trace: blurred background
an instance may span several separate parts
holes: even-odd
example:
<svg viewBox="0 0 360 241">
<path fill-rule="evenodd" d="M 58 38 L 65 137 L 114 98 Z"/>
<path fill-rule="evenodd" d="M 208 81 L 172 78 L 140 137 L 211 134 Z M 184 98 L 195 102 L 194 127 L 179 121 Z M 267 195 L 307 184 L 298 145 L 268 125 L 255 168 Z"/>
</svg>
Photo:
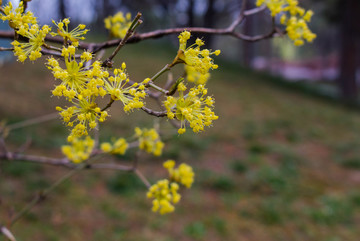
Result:
<svg viewBox="0 0 360 241">
<path fill-rule="evenodd" d="M 219 117 L 214 126 L 199 134 L 188 132 L 179 137 L 166 121 L 148 117 L 140 110 L 130 115 L 123 114 L 121 105 L 111 108 L 111 117 L 101 128 L 101 139 L 108 140 L 112 135 L 130 137 L 135 126 L 139 125 L 150 128 L 156 123 L 161 125 L 166 143 L 163 158 L 154 158 L 144 154 L 139 167 L 152 182 L 165 177 L 167 172 L 161 167 L 163 161 L 170 158 L 193 165 L 196 173 L 194 188 L 185 191 L 175 213 L 165 216 L 150 213 L 151 201 L 146 199 L 144 186 L 133 174 L 111 171 L 85 171 L 64 184 L 46 200 L 16 224 L 12 230 L 19 240 L 239 240 L 357 240 L 360 235 L 360 121 L 358 92 L 359 68 L 360 1 L 356 0 L 302 0 L 300 5 L 315 12 L 310 25 L 311 30 L 319 36 L 312 43 L 296 48 L 286 36 L 254 43 L 250 43 L 229 37 L 203 35 L 207 48 L 221 49 L 222 54 L 214 60 L 220 68 L 211 72 L 212 76 L 208 83 L 209 93 L 216 98 L 215 112 Z M 43 25 L 69 16 L 72 24 L 85 23 L 90 30 L 86 41 L 99 42 L 109 39 L 102 19 L 119 11 L 133 13 L 142 12 L 144 22 L 138 29 L 139 33 L 165 28 L 190 26 L 217 28 L 227 27 L 240 12 L 242 0 L 121 0 L 33 0 L 28 5 Z M 53 77 L 44 65 L 45 58 L 34 63 L 18 64 L 11 53 L 0 52 L 0 120 L 13 123 L 53 112 L 62 101 L 50 95 L 55 83 Z M 5 220 L 10 214 L 24 206 L 37 192 L 47 187 L 68 170 L 47 166 L 41 166 L 29 163 L 0 161 L 0 221 Z M 114 63 L 126 62 L 129 75 L 139 82 L 152 75 L 173 59 L 178 47 L 178 39 L 176 35 L 124 46 Z M 40 125 L 14 130 L 7 138 L 8 147 L 15 150 L 24 143 L 32 143 L 28 151 L 32 154 L 61 157 L 60 146 L 64 144 L 68 130 L 57 119 Z M 265 33 L 271 28 L 269 11 L 263 11 L 246 19 L 239 29 L 250 36 Z M 121 162 L 127 163 L 132 157 L 130 152 L 126 157 L 120 157 Z M 9 46 L 10 40 L 0 40 L 0 46 Z M 176 66 L 174 76 L 182 71 L 181 66 Z M 255 7 L 254 1 L 248 1 L 248 9 Z M 0 23 L 0 29 L 7 29 L 7 23 Z"/>
</svg>

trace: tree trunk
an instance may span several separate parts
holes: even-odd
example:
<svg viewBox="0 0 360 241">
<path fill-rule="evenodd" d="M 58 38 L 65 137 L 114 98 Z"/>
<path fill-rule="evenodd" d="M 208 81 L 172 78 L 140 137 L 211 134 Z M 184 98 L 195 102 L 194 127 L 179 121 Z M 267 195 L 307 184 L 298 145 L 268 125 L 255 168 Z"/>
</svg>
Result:
<svg viewBox="0 0 360 241">
<path fill-rule="evenodd" d="M 341 97 L 344 101 L 349 102 L 353 102 L 357 100 L 358 94 L 356 79 L 357 59 L 359 35 L 359 26 L 357 26 L 360 21 L 360 4 L 359 0 L 343 0 L 342 3 L 343 8 L 340 27 L 341 27 L 341 36 L 340 59 L 340 75 L 338 81 Z"/>
<path fill-rule="evenodd" d="M 65 0 L 59 0 L 58 5 L 59 3 L 59 15 L 60 19 L 63 19 L 67 17 L 66 14 L 66 5 Z"/>
<path fill-rule="evenodd" d="M 205 28 L 214 28 L 215 23 L 214 18 L 215 20 L 215 11 L 214 6 L 215 0 L 208 0 L 208 7 L 206 12 L 204 16 L 204 24 L 203 24 Z M 209 34 L 204 34 L 204 38 L 203 38 L 207 47 L 207 48 L 211 49 L 213 40 L 213 35 Z"/>
<path fill-rule="evenodd" d="M 188 16 L 187 25 L 189 27 L 194 27 L 194 0 L 189 0 L 189 5 L 187 11 L 187 18 Z"/>
<path fill-rule="evenodd" d="M 241 41 L 242 45 L 242 62 L 245 67 L 250 67 L 254 57 L 254 47 L 255 43 L 250 42 L 246 41 Z M 243 30 L 245 34 L 250 36 L 254 35 L 254 20 L 253 16 L 248 16 L 245 21 L 244 24 L 244 28 Z M 246 9 L 250 9 L 254 8 L 254 4 L 252 2 L 248 1 L 246 5 Z"/>
</svg>

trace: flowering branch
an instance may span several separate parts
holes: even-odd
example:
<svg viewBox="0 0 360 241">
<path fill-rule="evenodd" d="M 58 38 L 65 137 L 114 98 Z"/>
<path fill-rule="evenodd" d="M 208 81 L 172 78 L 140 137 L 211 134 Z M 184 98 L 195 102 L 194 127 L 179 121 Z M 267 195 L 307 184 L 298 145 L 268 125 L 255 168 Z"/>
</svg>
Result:
<svg viewBox="0 0 360 241">
<path fill-rule="evenodd" d="M 239 26 L 247 16 L 253 15 L 258 13 L 266 9 L 266 5 L 262 5 L 262 6 L 251 9 L 250 10 L 242 11 L 239 15 L 228 27 L 216 29 L 212 28 L 195 27 L 181 28 L 172 28 L 152 31 L 145 33 L 134 33 L 132 29 L 127 36 L 122 39 L 116 39 L 107 41 L 100 43 L 90 43 L 79 41 L 79 48 L 86 49 L 93 49 L 93 53 L 97 53 L 100 50 L 116 46 L 120 49 L 114 51 L 108 59 L 104 61 L 103 65 L 105 66 L 110 63 L 113 58 L 125 43 L 136 43 L 144 40 L 151 39 L 159 38 L 167 35 L 178 34 L 186 30 L 196 33 L 204 33 L 216 35 L 226 35 L 231 36 L 244 41 L 254 42 L 273 37 L 286 33 L 286 31 L 281 31 L 277 29 L 273 29 L 268 33 L 259 35 L 251 36 L 237 32 L 235 31 L 237 26 Z M 8 38 L 12 39 L 15 37 L 15 33 L 12 31 L 0 31 L 0 38 Z M 63 43 L 63 38 L 57 37 L 48 36 L 44 39 L 47 41 L 57 43 Z M 139 22 L 140 15 L 135 18 L 133 22 Z M 49 54 L 51 53 L 45 52 L 43 54 Z"/>
<path fill-rule="evenodd" d="M 122 38 L 117 47 L 113 52 L 102 64 L 102 66 L 107 67 L 112 67 L 112 60 L 123 46 L 124 46 L 128 39 L 133 35 L 135 30 L 142 22 L 140 19 L 142 15 L 141 13 L 137 13 L 137 14 L 129 28 L 126 33 L 125 37 L 123 38 Z"/>
</svg>

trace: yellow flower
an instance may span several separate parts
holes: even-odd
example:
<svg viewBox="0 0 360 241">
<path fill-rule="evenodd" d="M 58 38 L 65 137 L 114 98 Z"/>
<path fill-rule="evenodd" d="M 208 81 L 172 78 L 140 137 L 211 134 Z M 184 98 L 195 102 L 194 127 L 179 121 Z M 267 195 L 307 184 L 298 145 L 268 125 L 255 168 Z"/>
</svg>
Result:
<svg viewBox="0 0 360 241">
<path fill-rule="evenodd" d="M 24 2 L 20 1 L 19 6 L 15 9 L 13 9 L 13 4 L 9 1 L 8 5 L 4 7 L 4 11 L 5 15 L 0 14 L 0 18 L 4 21 L 9 21 L 9 26 L 15 30 L 17 30 L 21 27 L 26 28 L 24 29 L 29 29 L 29 25 L 33 25 L 37 24 L 37 22 L 36 17 L 34 17 L 32 12 L 28 11 L 29 12 L 24 13 L 23 3 Z"/>
<path fill-rule="evenodd" d="M 102 87 L 104 84 L 104 78 L 108 77 L 108 72 L 102 69 L 100 62 L 96 61 L 88 68 L 83 67 L 86 62 L 92 59 L 91 53 L 87 52 L 83 52 L 79 62 L 75 57 L 76 47 L 71 45 L 66 48 L 64 47 L 62 51 L 65 61 L 65 69 L 61 68 L 59 62 L 53 58 L 49 58 L 47 63 L 48 69 L 52 70 L 52 72 L 55 78 L 61 80 L 60 84 L 56 86 L 52 93 L 55 96 L 64 96 L 70 101 L 76 97 L 80 100 L 83 98 L 94 96 L 102 96 L 106 95 L 106 91 Z"/>
<path fill-rule="evenodd" d="M 29 41 L 24 43 L 21 43 L 17 41 L 16 40 L 11 43 L 14 47 L 14 55 L 17 56 L 19 61 L 23 62 L 29 57 L 30 60 L 33 61 L 41 57 L 42 56 L 41 51 L 41 46 L 44 44 L 46 36 L 51 29 L 46 25 L 43 26 L 40 30 L 38 24 L 33 24 L 30 29 L 27 28 L 21 25 L 17 33 L 29 39 Z"/>
<path fill-rule="evenodd" d="M 123 38 L 126 34 L 127 31 L 131 25 L 132 21 L 131 20 L 131 13 L 127 13 L 124 17 L 124 14 L 121 12 L 119 12 L 113 16 L 108 16 L 110 17 L 105 18 L 104 22 L 105 24 L 105 28 L 109 30 L 111 35 L 116 38 Z"/>
<path fill-rule="evenodd" d="M 131 111 L 131 110 L 140 108 L 144 106 L 144 102 L 143 99 L 145 98 L 146 94 L 144 90 L 145 86 L 142 84 L 135 83 L 130 86 L 126 87 L 129 81 L 129 79 L 126 73 L 126 65 L 127 64 L 123 63 L 121 69 L 114 69 L 114 76 L 110 76 L 105 82 L 104 87 L 108 94 L 110 94 L 113 100 L 119 100 L 123 103 L 124 107 L 124 111 L 127 112 Z"/>
<path fill-rule="evenodd" d="M 147 195 L 148 198 L 152 198 L 154 199 L 152 203 L 153 204 L 152 211 L 154 212 L 158 212 L 163 215 L 164 214 L 174 212 L 175 208 L 173 204 L 175 204 L 179 202 L 181 198 L 181 196 L 178 192 L 179 187 L 177 183 L 171 183 L 166 179 L 162 179 L 164 180 L 160 180 L 155 184 L 150 187 L 148 192 Z"/>
<path fill-rule="evenodd" d="M 67 17 L 61 21 L 57 23 L 53 20 L 53 24 L 57 27 L 57 32 L 52 32 L 51 35 L 54 36 L 58 35 L 62 37 L 63 37 L 64 41 L 66 42 L 71 41 L 73 46 L 78 46 L 79 42 L 79 40 L 83 40 L 86 38 L 82 35 L 84 35 L 90 30 L 86 29 L 86 25 L 82 24 L 79 25 L 74 29 L 69 32 L 69 25 L 70 21 Z"/>
<path fill-rule="evenodd" d="M 167 179 L 160 180 L 155 184 L 150 187 L 146 197 L 154 199 L 152 203 L 153 204 L 152 211 L 155 212 L 159 212 L 160 214 L 164 214 L 172 212 L 176 209 L 173 204 L 179 203 L 181 196 L 178 192 L 180 188 L 179 184 L 181 184 L 188 188 L 190 188 L 194 180 L 194 173 L 192 169 L 189 165 L 183 164 L 185 163 L 180 164 L 178 168 L 174 168 L 175 166 L 175 161 L 169 160 L 164 162 L 163 166 L 168 170 L 169 174 L 169 180 Z"/>
<path fill-rule="evenodd" d="M 70 141 L 71 145 L 66 145 L 62 146 L 62 151 L 65 156 L 70 160 L 75 163 L 79 163 L 85 160 L 87 160 L 92 152 L 95 142 L 95 141 L 88 136 L 85 137 L 87 138 L 75 138 Z"/>
<path fill-rule="evenodd" d="M 189 188 L 191 187 L 193 182 L 194 182 L 194 173 L 192 167 L 184 163 L 181 163 L 178 168 L 174 168 L 175 166 L 175 161 L 171 160 L 167 160 L 163 165 L 169 172 L 170 180 L 173 181 L 180 183 Z"/>
<path fill-rule="evenodd" d="M 218 115 L 217 117 L 212 110 L 214 99 L 208 95 L 205 99 L 205 95 L 207 94 L 207 89 L 202 85 L 198 85 L 197 87 L 191 88 L 188 94 L 184 95 L 186 88 L 181 82 L 178 87 L 179 93 L 179 97 L 168 96 L 166 102 L 165 100 L 164 105 L 167 111 L 167 115 L 169 119 L 175 118 L 181 121 L 181 127 L 178 131 L 179 134 L 183 134 L 185 131 L 185 122 L 188 121 L 190 125 L 194 132 L 198 132 L 203 131 L 205 126 L 210 126 L 212 123 L 212 121 L 218 119 Z"/>
<path fill-rule="evenodd" d="M 220 55 L 220 49 L 213 52 L 209 51 L 211 50 L 205 49 L 201 50 L 200 47 L 204 45 L 203 41 L 199 39 L 196 40 L 195 44 L 191 45 L 192 46 L 187 47 L 187 41 L 190 37 L 190 32 L 184 30 L 179 36 L 179 44 L 178 59 L 182 61 L 186 64 L 194 68 L 194 70 L 204 75 L 209 72 L 210 69 L 217 69 L 218 65 L 214 64 L 213 59 L 209 56 L 214 55 Z"/>
<path fill-rule="evenodd" d="M 192 82 L 197 85 L 202 84 L 200 85 L 205 85 L 207 81 L 210 77 L 210 73 L 207 73 L 203 74 L 199 72 L 196 71 L 194 67 L 186 65 L 185 66 L 185 70 L 188 82 Z"/>
<path fill-rule="evenodd" d="M 159 156 L 162 154 L 162 150 L 164 146 L 164 144 L 161 140 L 159 135 L 154 128 L 150 129 L 146 129 L 146 128 L 141 129 L 137 126 L 135 129 L 135 135 L 139 140 L 139 148 L 149 153 L 153 153 L 155 156 Z"/>
<path fill-rule="evenodd" d="M 84 98 L 80 100 L 73 101 L 71 102 L 75 105 L 64 109 L 60 107 L 55 108 L 60 112 L 60 115 L 65 123 L 69 126 L 73 128 L 70 135 L 68 137 L 69 142 L 75 138 L 73 137 L 80 137 L 88 134 L 88 129 L 92 129 L 97 126 L 97 122 L 101 122 L 105 121 L 108 114 L 106 111 L 101 111 L 101 110 L 94 101 L 94 98 Z"/>
<path fill-rule="evenodd" d="M 307 42 L 311 42 L 316 38 L 316 34 L 312 33 L 310 29 L 308 27 L 306 23 L 303 19 L 294 17 L 292 17 L 286 22 L 287 27 L 286 28 L 289 38 L 293 40 L 295 45 L 298 46 L 303 45 L 305 39 Z"/>
<path fill-rule="evenodd" d="M 270 11 L 272 16 L 281 15 L 280 19 L 280 23 L 286 26 L 286 31 L 289 38 L 294 41 L 294 46 L 299 46 L 303 45 L 305 40 L 308 42 L 312 42 L 316 38 L 316 34 L 312 33 L 307 24 L 310 20 L 314 12 L 310 10 L 306 11 L 302 8 L 298 6 L 298 0 L 257 0 L 256 5 L 259 6 L 265 4 Z"/>
<path fill-rule="evenodd" d="M 124 155 L 128 147 L 128 145 L 127 141 L 123 138 L 119 138 L 111 144 L 112 143 L 105 142 L 101 144 L 101 150 L 105 152 L 113 154 L 117 154 Z"/>
</svg>

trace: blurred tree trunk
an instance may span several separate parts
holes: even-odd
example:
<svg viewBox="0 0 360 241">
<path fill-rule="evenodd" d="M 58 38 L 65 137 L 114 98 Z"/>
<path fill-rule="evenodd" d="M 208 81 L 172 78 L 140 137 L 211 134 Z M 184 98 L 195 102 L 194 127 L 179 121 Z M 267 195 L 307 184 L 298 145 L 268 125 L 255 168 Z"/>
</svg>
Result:
<svg viewBox="0 0 360 241">
<path fill-rule="evenodd" d="M 246 41 L 241 41 L 242 45 L 242 61 L 244 66 L 247 67 L 251 67 L 251 64 L 254 58 L 254 43 Z M 246 35 L 250 35 L 250 36 L 254 35 L 254 20 L 253 16 L 248 16 L 245 21 L 244 24 L 244 30 L 243 30 Z M 248 1 L 246 5 L 246 9 L 251 9 L 255 7 L 254 3 L 250 1 Z"/>
<path fill-rule="evenodd" d="M 58 5 L 59 3 L 59 15 L 60 19 L 63 19 L 67 17 L 66 10 L 66 5 L 65 0 L 59 0 Z"/>
<path fill-rule="evenodd" d="M 203 19 L 204 23 L 205 24 L 203 24 L 205 28 L 214 28 L 215 24 L 215 11 L 214 6 L 215 0 L 209 0 L 207 1 L 208 5 L 206 12 Z M 207 48 L 211 49 L 213 40 L 213 35 L 208 34 L 204 34 L 204 38 L 203 38 L 207 47 Z"/>
<path fill-rule="evenodd" d="M 187 18 L 188 16 L 187 25 L 189 27 L 194 27 L 194 0 L 189 0 L 188 4 L 189 4 L 187 11 Z"/>
<path fill-rule="evenodd" d="M 112 11 L 113 9 L 112 7 L 109 0 L 103 0 L 103 16 L 101 17 L 105 18 L 112 14 L 114 12 Z"/>
<path fill-rule="evenodd" d="M 360 0 L 344 0 L 340 2 L 343 8 L 341 12 L 341 35 L 340 60 L 340 74 L 338 82 L 340 92 L 342 99 L 348 102 L 352 102 L 356 101 L 358 94 L 358 90 L 356 80 L 357 59 L 359 36 L 360 26 L 359 28 L 360 18 Z"/>
</svg>

